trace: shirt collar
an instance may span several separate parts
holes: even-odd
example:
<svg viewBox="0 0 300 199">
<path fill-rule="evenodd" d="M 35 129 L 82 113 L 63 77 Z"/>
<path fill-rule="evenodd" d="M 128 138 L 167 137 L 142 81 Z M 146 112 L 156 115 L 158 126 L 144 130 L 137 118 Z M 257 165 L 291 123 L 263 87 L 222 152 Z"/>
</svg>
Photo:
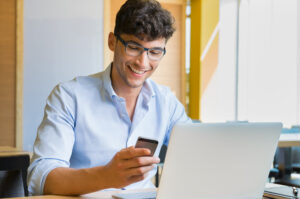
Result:
<svg viewBox="0 0 300 199">
<path fill-rule="evenodd" d="M 112 86 L 111 77 L 110 78 L 112 63 L 104 70 L 103 77 L 103 85 L 105 89 L 111 98 L 113 98 L 114 96 L 118 96 L 117 95 L 114 90 Z"/>
<path fill-rule="evenodd" d="M 112 63 L 104 70 L 103 77 L 103 85 L 105 89 L 111 98 L 115 97 L 119 97 L 118 96 L 115 92 L 112 86 L 111 75 Z M 148 79 L 145 81 L 140 93 L 143 97 L 143 102 L 146 106 L 150 102 L 151 98 L 155 96 L 155 92 L 152 86 L 151 82 L 152 81 Z"/>
<path fill-rule="evenodd" d="M 143 101 L 144 105 L 147 105 L 147 107 L 152 97 L 154 97 L 156 95 L 151 83 L 151 80 L 147 79 L 144 83 L 143 87 L 141 91 L 141 93 L 143 96 Z"/>
</svg>

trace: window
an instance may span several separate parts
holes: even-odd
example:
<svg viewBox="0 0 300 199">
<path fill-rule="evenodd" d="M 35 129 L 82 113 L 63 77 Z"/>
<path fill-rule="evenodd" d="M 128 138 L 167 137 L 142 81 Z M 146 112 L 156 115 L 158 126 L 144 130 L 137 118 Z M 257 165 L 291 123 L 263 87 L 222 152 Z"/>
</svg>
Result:
<svg viewBox="0 0 300 199">
<path fill-rule="evenodd" d="M 208 122 L 212 122 L 234 120 L 242 120 L 262 122 L 272 122 L 276 121 L 283 122 L 286 127 L 300 123 L 300 59 L 299 49 L 300 45 L 299 34 L 300 17 L 299 13 L 300 9 L 300 3 L 296 0 L 284 1 L 286 0 L 238 0 L 232 1 L 220 0 L 219 37 L 219 46 L 218 65 L 206 89 L 201 96 L 201 120 Z"/>
</svg>

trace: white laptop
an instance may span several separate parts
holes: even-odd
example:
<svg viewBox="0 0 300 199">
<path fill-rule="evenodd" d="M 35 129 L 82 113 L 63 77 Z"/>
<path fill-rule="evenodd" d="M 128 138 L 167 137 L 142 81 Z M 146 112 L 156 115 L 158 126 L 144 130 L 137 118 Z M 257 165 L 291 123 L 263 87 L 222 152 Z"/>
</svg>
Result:
<svg viewBox="0 0 300 199">
<path fill-rule="evenodd" d="M 161 179 L 157 194 L 157 199 L 174 199 L 193 198 L 216 199 L 261 199 L 263 195 L 264 189 L 272 163 L 275 152 L 282 127 L 281 123 L 237 123 L 214 123 L 180 124 L 175 126 L 171 135 Z M 139 193 L 135 194 L 117 194 L 112 197 L 119 198 L 133 199 L 140 198 L 155 198 L 156 193 Z"/>
</svg>

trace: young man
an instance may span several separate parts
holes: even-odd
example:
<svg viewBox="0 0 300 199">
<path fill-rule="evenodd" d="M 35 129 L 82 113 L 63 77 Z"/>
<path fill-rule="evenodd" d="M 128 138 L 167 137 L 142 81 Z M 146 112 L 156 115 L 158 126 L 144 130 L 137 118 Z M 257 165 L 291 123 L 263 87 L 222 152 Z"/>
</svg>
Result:
<svg viewBox="0 0 300 199">
<path fill-rule="evenodd" d="M 29 192 L 33 195 L 44 194 L 77 195 L 110 188 L 121 188 L 128 189 L 133 188 L 154 187 L 150 180 L 155 174 L 156 170 L 155 164 L 159 163 L 159 158 L 149 156 L 150 150 L 133 147 L 139 136 L 155 139 L 159 141 L 158 152 L 163 143 L 168 144 L 170 133 L 175 123 L 180 122 L 189 122 L 190 120 L 185 113 L 184 108 L 168 88 L 159 85 L 148 79 L 157 68 L 166 51 L 165 46 L 167 41 L 172 35 L 174 31 L 173 24 L 173 19 L 169 12 L 162 8 L 156 0 L 128 0 L 121 8 L 117 15 L 114 33 L 110 33 L 108 43 L 109 47 L 114 53 L 113 63 L 104 71 L 87 77 L 78 77 L 71 81 L 58 85 L 52 92 L 47 101 L 44 118 L 38 130 L 37 138 L 35 142 L 33 160 L 29 168 Z"/>
</svg>

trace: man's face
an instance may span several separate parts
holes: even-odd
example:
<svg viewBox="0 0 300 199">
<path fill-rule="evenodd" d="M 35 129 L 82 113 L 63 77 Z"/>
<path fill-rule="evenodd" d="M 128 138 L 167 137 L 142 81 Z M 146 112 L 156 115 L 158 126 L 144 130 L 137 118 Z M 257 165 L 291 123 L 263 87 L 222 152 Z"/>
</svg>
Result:
<svg viewBox="0 0 300 199">
<path fill-rule="evenodd" d="M 146 51 L 137 56 L 128 55 L 128 52 L 126 53 L 124 44 L 111 33 L 109 37 L 109 45 L 110 49 L 114 51 L 114 55 L 112 73 L 113 83 L 118 83 L 124 85 L 131 88 L 140 88 L 143 84 L 146 79 L 151 76 L 158 66 L 161 59 L 157 60 L 151 60 L 148 56 Z M 157 39 L 153 41 L 143 41 L 132 35 L 122 34 L 121 33 L 120 38 L 127 42 L 132 42 L 146 48 L 156 48 L 165 49 L 165 39 L 163 38 Z"/>
</svg>

